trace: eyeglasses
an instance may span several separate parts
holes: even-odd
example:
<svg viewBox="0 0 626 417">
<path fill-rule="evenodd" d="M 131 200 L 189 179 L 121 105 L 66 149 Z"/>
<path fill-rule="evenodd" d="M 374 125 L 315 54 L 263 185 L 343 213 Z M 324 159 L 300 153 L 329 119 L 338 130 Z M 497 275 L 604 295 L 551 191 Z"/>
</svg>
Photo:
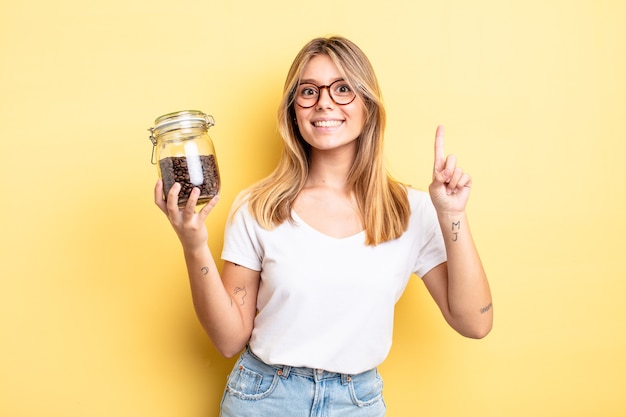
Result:
<svg viewBox="0 0 626 417">
<path fill-rule="evenodd" d="M 356 94 L 350 85 L 344 80 L 340 79 L 328 85 L 317 86 L 317 85 L 310 83 L 303 83 L 298 86 L 295 93 L 295 101 L 297 105 L 303 108 L 311 108 L 317 104 L 321 95 L 321 91 L 325 88 L 328 89 L 329 95 L 333 102 L 339 105 L 346 105 L 351 103 L 356 98 Z"/>
</svg>

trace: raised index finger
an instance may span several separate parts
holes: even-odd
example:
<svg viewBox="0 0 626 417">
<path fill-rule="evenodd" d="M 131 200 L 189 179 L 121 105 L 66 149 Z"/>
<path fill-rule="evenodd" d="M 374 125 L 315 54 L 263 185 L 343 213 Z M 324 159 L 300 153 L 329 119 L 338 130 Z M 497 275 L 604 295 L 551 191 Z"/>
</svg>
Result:
<svg viewBox="0 0 626 417">
<path fill-rule="evenodd" d="M 434 169 L 435 173 L 443 171 L 445 167 L 445 162 L 444 139 L 444 128 L 441 124 L 437 128 L 435 138 L 435 145 L 434 150 L 435 156 L 434 165 Z"/>
</svg>

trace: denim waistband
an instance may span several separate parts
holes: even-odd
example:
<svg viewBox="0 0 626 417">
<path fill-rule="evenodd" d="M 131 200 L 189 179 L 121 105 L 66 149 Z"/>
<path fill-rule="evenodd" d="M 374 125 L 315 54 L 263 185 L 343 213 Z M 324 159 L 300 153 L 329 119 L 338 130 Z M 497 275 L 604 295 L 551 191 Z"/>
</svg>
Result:
<svg viewBox="0 0 626 417">
<path fill-rule="evenodd" d="M 275 369 L 279 376 L 286 378 L 291 374 L 308 377 L 318 381 L 329 379 L 341 379 L 342 383 L 345 384 L 349 383 L 355 375 L 332 372 L 321 369 L 302 367 L 296 367 L 285 365 L 267 364 L 254 354 L 249 347 L 246 347 L 244 354 L 264 365 Z M 376 372 L 376 370 L 374 369 L 369 371 L 364 372 L 358 375 L 366 374 L 370 372 Z"/>
</svg>

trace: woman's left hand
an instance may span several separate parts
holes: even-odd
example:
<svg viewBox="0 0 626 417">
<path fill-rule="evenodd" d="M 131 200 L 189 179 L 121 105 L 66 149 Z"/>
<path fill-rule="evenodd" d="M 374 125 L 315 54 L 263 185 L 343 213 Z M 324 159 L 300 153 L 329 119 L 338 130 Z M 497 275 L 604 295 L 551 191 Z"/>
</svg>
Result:
<svg viewBox="0 0 626 417">
<path fill-rule="evenodd" d="M 456 165 L 456 158 L 453 154 L 446 157 L 444 150 L 444 127 L 439 125 L 436 131 L 434 154 L 435 154 L 433 174 L 433 180 L 429 187 L 429 192 L 433 203 L 438 213 L 446 213 L 451 214 L 464 212 L 469 196 L 470 190 L 472 183 L 471 177 Z"/>
</svg>

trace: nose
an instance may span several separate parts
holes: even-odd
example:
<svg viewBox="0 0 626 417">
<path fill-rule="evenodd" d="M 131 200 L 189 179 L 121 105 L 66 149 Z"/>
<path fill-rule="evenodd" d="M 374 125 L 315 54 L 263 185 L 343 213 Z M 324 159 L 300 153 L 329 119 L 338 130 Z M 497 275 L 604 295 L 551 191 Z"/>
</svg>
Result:
<svg viewBox="0 0 626 417">
<path fill-rule="evenodd" d="M 328 86 L 322 86 L 319 90 L 319 96 L 317 104 L 318 109 L 319 108 L 329 108 L 333 106 L 334 102 L 334 101 L 330 95 L 330 87 Z"/>
</svg>

